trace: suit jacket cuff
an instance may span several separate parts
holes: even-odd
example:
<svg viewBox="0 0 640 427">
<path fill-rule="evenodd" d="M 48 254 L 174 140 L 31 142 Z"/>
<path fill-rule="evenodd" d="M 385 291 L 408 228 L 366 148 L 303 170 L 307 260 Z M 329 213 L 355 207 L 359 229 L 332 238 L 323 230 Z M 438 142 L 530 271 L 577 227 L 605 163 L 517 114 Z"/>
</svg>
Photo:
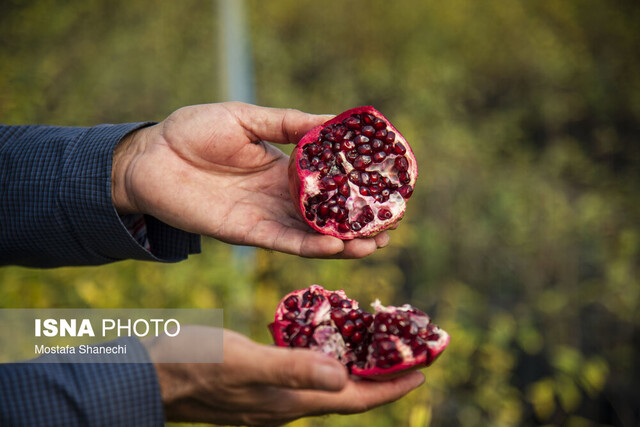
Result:
<svg viewBox="0 0 640 427">
<path fill-rule="evenodd" d="M 190 254 L 200 252 L 200 237 L 174 228 L 150 216 L 145 216 L 149 249 L 140 244 L 129 232 L 114 208 L 111 197 L 111 176 L 113 152 L 118 142 L 130 132 L 145 126 L 150 123 L 134 123 L 115 125 L 102 125 L 90 128 L 69 149 L 63 170 L 60 191 L 60 202 L 72 227 L 74 236 L 89 256 L 91 265 L 124 259 L 132 259 L 169 262 L 175 262 L 184 259 Z"/>
</svg>

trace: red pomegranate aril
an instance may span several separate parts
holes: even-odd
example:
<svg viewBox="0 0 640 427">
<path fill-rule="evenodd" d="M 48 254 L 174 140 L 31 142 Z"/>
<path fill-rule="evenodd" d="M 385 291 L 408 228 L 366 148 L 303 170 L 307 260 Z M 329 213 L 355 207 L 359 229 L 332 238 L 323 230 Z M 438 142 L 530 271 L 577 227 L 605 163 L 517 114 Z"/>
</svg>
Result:
<svg viewBox="0 0 640 427">
<path fill-rule="evenodd" d="M 308 146 L 308 154 L 313 157 L 314 156 L 315 156 L 321 152 L 322 148 L 321 146 L 316 144 L 313 144 Z"/>
<path fill-rule="evenodd" d="M 357 150 L 353 149 L 354 150 L 349 151 L 346 155 L 347 160 L 351 163 L 353 163 L 356 159 L 358 157 L 358 153 Z"/>
<path fill-rule="evenodd" d="M 379 220 L 380 219 L 385 220 L 390 218 L 392 215 L 392 214 L 389 210 L 385 209 L 381 209 L 378 213 Z"/>
<path fill-rule="evenodd" d="M 326 203 L 322 203 L 318 209 L 318 216 L 324 219 L 326 219 L 329 215 L 329 204 L 325 202 Z"/>
<path fill-rule="evenodd" d="M 360 175 L 359 184 L 363 186 L 368 186 L 370 183 L 371 177 L 369 173 L 367 172 L 361 172 Z"/>
<path fill-rule="evenodd" d="M 372 163 L 372 159 L 370 156 L 366 155 L 360 155 L 354 160 L 353 164 L 354 168 L 358 169 L 359 170 L 364 170 Z"/>
<path fill-rule="evenodd" d="M 396 157 L 395 161 L 394 162 L 395 167 L 400 171 L 407 171 L 408 167 L 408 163 L 406 158 L 404 157 Z"/>
<path fill-rule="evenodd" d="M 286 331 L 289 335 L 294 335 L 298 333 L 301 327 L 299 324 L 295 323 L 292 323 L 287 326 Z"/>
<path fill-rule="evenodd" d="M 296 310 L 298 307 L 298 299 L 294 294 L 286 299 L 284 304 L 287 309 L 291 311 L 292 310 Z"/>
<path fill-rule="evenodd" d="M 388 353 L 386 356 L 387 363 L 391 365 L 395 365 L 399 364 L 402 360 L 402 356 L 400 354 L 397 350 Z"/>
<path fill-rule="evenodd" d="M 399 188 L 398 191 L 403 198 L 406 199 L 410 198 L 413 192 L 413 188 L 411 186 L 407 185 L 406 185 Z"/>
<path fill-rule="evenodd" d="M 336 184 L 337 185 L 342 185 L 346 183 L 347 181 L 347 175 L 341 174 L 337 175 L 335 175 L 333 176 L 333 180 Z"/>
<path fill-rule="evenodd" d="M 348 317 L 349 319 L 354 321 L 360 317 L 360 312 L 359 314 L 358 310 L 352 310 L 348 312 Z"/>
<path fill-rule="evenodd" d="M 373 127 L 378 130 L 383 129 L 384 129 L 387 127 L 385 122 L 382 119 L 378 118 L 377 118 L 374 120 Z"/>
<path fill-rule="evenodd" d="M 355 326 L 352 320 L 347 320 L 344 324 L 341 329 L 341 331 L 343 335 L 348 337 L 352 335 L 355 329 Z"/>
<path fill-rule="evenodd" d="M 379 342 L 378 343 L 378 348 L 381 354 L 386 354 L 390 351 L 396 349 L 396 347 L 392 340 L 383 340 Z"/>
<path fill-rule="evenodd" d="M 304 335 L 300 334 L 299 333 L 292 341 L 293 346 L 296 347 L 307 347 L 308 345 L 308 337 Z"/>
<path fill-rule="evenodd" d="M 376 131 L 374 135 L 375 138 L 382 140 L 387 136 L 387 132 L 388 133 L 386 128 L 381 129 L 377 130 Z"/>
<path fill-rule="evenodd" d="M 356 145 L 357 146 L 371 142 L 369 141 L 371 140 L 367 137 L 363 135 L 359 135 L 354 138 L 354 142 Z"/>
<path fill-rule="evenodd" d="M 363 136 L 370 138 L 375 134 L 375 129 L 372 127 L 374 126 L 366 125 L 368 126 L 364 126 L 361 131 Z"/>
<path fill-rule="evenodd" d="M 328 299 L 332 307 L 334 307 L 339 306 L 342 300 L 342 299 L 339 294 L 333 293 L 328 297 Z"/>
<path fill-rule="evenodd" d="M 322 188 L 329 191 L 334 190 L 337 186 L 335 180 L 330 177 L 326 176 L 328 177 L 323 178 L 321 182 Z"/>
<path fill-rule="evenodd" d="M 313 331 L 313 330 L 310 325 L 306 325 L 301 328 L 299 333 L 303 335 L 308 336 L 312 335 Z"/>
<path fill-rule="evenodd" d="M 388 143 L 392 143 L 395 141 L 395 137 L 396 137 L 395 133 L 391 131 L 389 131 L 386 136 L 385 135 L 384 141 Z"/>
<path fill-rule="evenodd" d="M 383 161 L 387 156 L 385 152 L 383 151 L 377 151 L 373 156 L 373 162 L 375 163 L 379 163 Z"/>
<path fill-rule="evenodd" d="M 351 342 L 356 343 L 356 344 L 361 343 L 364 339 L 365 336 L 363 332 L 359 331 L 355 331 L 351 337 Z"/>
<path fill-rule="evenodd" d="M 352 303 L 347 299 L 343 299 L 340 303 L 340 307 L 345 308 L 352 308 Z"/>
<path fill-rule="evenodd" d="M 286 313 L 285 312 L 284 319 L 290 321 L 294 321 L 297 317 L 297 313 L 294 311 L 290 311 Z"/>
<path fill-rule="evenodd" d="M 370 221 L 374 219 L 374 215 L 373 211 L 370 206 L 366 206 L 363 210 L 363 215 L 364 215 L 366 219 Z"/>
<path fill-rule="evenodd" d="M 341 142 L 341 150 L 344 151 L 349 151 L 354 149 L 355 147 L 355 143 L 351 140 L 345 139 L 345 140 Z"/>
<path fill-rule="evenodd" d="M 334 204 L 329 204 L 329 216 L 334 219 L 337 218 L 338 214 L 339 214 L 340 210 L 339 206 L 334 201 Z"/>
<path fill-rule="evenodd" d="M 363 121 L 366 125 L 370 125 L 373 124 L 376 119 L 376 117 L 371 114 L 367 113 L 366 113 L 362 115 L 363 119 Z"/>
<path fill-rule="evenodd" d="M 368 155 L 372 154 L 373 151 L 371 145 L 369 144 L 361 144 L 357 149 L 358 153 L 360 154 L 364 154 Z"/>
<path fill-rule="evenodd" d="M 372 314 L 367 312 L 366 312 L 362 314 L 362 319 L 364 323 L 367 328 L 372 324 L 374 319 Z"/>
<path fill-rule="evenodd" d="M 335 324 L 339 327 L 341 327 L 347 320 L 347 315 L 343 311 L 335 310 L 331 312 L 331 318 Z"/>
<path fill-rule="evenodd" d="M 406 153 L 406 149 L 403 144 L 398 142 L 394 146 L 394 150 L 396 154 L 403 155 Z"/>
<path fill-rule="evenodd" d="M 344 123 L 348 128 L 353 129 L 359 129 L 361 126 L 361 122 L 359 118 L 352 116 L 351 116 L 344 121 Z"/>
<path fill-rule="evenodd" d="M 384 148 L 384 142 L 379 139 L 373 139 L 371 142 L 371 146 L 373 151 L 376 152 L 382 151 Z"/>
<path fill-rule="evenodd" d="M 351 230 L 351 228 L 349 224 L 344 222 L 342 222 L 338 224 L 338 231 L 345 233 Z"/>
<path fill-rule="evenodd" d="M 302 138 L 292 154 L 289 171 L 291 195 L 303 219 L 317 231 L 347 240 L 352 238 L 371 236 L 394 225 L 403 217 L 406 207 L 405 197 L 392 197 L 402 186 L 409 185 L 413 190 L 417 174 L 417 169 L 412 151 L 406 141 L 380 113 L 371 107 L 359 107 L 339 115 L 310 131 Z M 357 175 L 361 173 L 378 174 L 380 181 L 385 181 L 385 185 L 376 187 Z M 392 212 L 392 216 L 384 221 L 377 213 L 382 207 Z M 329 208 L 324 204 L 339 201 L 344 212 Z M 362 220 L 365 207 L 374 209 L 373 215 L 365 215 L 366 221 Z M 337 196 L 347 198 L 344 204 Z"/>
</svg>

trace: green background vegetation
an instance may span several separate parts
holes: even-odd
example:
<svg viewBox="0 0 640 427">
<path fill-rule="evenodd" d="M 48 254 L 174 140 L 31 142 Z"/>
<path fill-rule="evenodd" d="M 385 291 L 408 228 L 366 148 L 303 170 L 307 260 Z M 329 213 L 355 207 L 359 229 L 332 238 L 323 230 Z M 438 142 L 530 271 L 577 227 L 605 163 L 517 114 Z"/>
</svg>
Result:
<svg viewBox="0 0 640 427">
<path fill-rule="evenodd" d="M 173 266 L 130 261 L 94 268 L 62 268 L 48 271 L 10 267 L 0 268 L 0 307 L 212 307 L 225 309 L 225 325 L 264 343 L 271 342 L 266 328 L 278 299 L 287 291 L 314 283 L 344 289 L 365 303 L 378 296 L 386 303 L 409 302 L 427 311 L 453 336 L 449 348 L 427 373 L 427 384 L 400 401 L 362 415 L 299 419 L 294 426 L 388 426 L 635 425 L 639 422 L 640 346 L 639 221 L 640 145 L 640 6 L 634 1 L 394 1 L 248 1 L 258 104 L 333 114 L 358 105 L 372 104 L 388 116 L 411 142 L 420 164 L 420 177 L 405 220 L 392 235 L 392 245 L 367 259 L 352 261 L 310 260 L 259 250 L 251 263 L 237 259 L 232 248 L 211 239 L 203 239 L 203 253 Z M 224 100 L 219 78 L 217 4 L 211 1 L 186 0 L 165 2 L 97 0 L 81 2 L 4 0 L 0 7 L 0 121 L 7 124 L 32 123 L 82 125 L 162 119 L 178 106 Z"/>
</svg>

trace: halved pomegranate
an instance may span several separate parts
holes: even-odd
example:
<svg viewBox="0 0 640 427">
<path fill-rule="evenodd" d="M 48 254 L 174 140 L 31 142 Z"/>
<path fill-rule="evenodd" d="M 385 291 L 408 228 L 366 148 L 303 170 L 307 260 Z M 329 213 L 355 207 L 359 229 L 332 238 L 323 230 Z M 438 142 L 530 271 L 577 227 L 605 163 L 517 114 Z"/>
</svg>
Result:
<svg viewBox="0 0 640 427">
<path fill-rule="evenodd" d="M 343 290 L 329 291 L 318 285 L 313 285 L 308 288 L 291 292 L 283 298 L 276 310 L 275 321 L 268 326 L 276 344 L 282 346 L 310 348 L 331 355 L 347 366 L 352 374 L 371 379 L 387 379 L 400 375 L 408 370 L 429 366 L 448 345 L 450 338 L 446 332 L 430 322 L 429 316 L 407 304 L 400 307 L 384 306 L 377 299 L 373 304 L 374 314 L 360 309 L 357 301 L 348 298 Z"/>
<path fill-rule="evenodd" d="M 372 107 L 367 106 L 351 109 L 312 129 L 301 139 L 291 155 L 289 166 L 289 180 L 291 196 L 300 214 L 310 226 L 321 233 L 335 236 L 345 240 L 374 235 L 394 225 L 403 217 L 406 207 L 406 202 L 412 195 L 418 173 L 416 161 L 410 146 L 398 131 L 382 114 Z"/>
</svg>

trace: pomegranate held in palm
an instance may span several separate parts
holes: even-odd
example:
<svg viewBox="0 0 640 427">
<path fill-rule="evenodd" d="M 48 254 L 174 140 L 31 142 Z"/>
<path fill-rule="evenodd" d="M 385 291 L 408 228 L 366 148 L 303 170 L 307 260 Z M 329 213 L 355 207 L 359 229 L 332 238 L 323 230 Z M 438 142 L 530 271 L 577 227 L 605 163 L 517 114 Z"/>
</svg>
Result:
<svg viewBox="0 0 640 427">
<path fill-rule="evenodd" d="M 343 290 L 329 291 L 318 285 L 313 285 L 308 288 L 291 292 L 283 298 L 276 310 L 275 321 L 268 326 L 276 344 L 282 346 L 308 348 L 331 355 L 347 366 L 352 374 L 371 379 L 385 379 L 397 376 L 408 370 L 429 366 L 447 346 L 450 338 L 447 333 L 432 323 L 426 314 L 407 304 L 400 307 L 383 306 L 378 299 L 372 304 L 374 314 L 360 309 L 357 301 L 348 298 Z"/>
<path fill-rule="evenodd" d="M 349 110 L 314 128 L 304 135 L 292 153 L 289 166 L 289 181 L 291 195 L 297 209 L 305 221 L 317 231 L 344 239 L 372 236 L 396 224 L 404 215 L 407 201 L 412 195 L 418 173 L 416 160 L 408 143 L 392 124 L 373 107 L 365 106 Z"/>
</svg>

